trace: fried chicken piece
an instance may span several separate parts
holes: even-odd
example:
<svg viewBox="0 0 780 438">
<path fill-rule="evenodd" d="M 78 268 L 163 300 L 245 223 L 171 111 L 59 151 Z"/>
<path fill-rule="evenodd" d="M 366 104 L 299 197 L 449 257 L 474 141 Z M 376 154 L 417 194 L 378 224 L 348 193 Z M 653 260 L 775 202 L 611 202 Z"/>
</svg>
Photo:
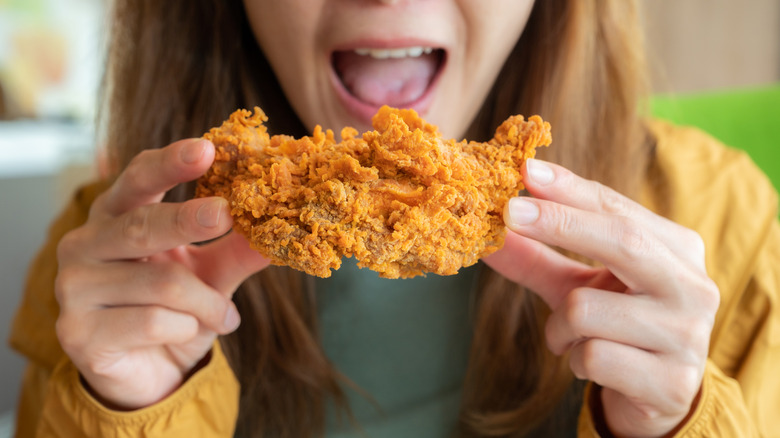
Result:
<svg viewBox="0 0 780 438">
<path fill-rule="evenodd" d="M 335 141 L 333 132 L 316 127 L 312 136 L 298 139 L 283 135 L 269 136 L 263 122 L 268 119 L 257 106 L 253 114 L 247 110 L 237 110 L 220 126 L 203 135 L 214 143 L 217 151 L 214 164 L 198 182 L 196 196 L 222 196 L 230 202 L 235 230 L 248 238 L 253 248 L 280 265 L 286 265 L 316 276 L 329 277 L 332 269 L 339 269 L 343 256 L 355 256 L 360 267 L 367 267 L 387 278 L 407 278 L 427 273 L 450 275 L 502 247 L 505 235 L 502 213 L 505 204 L 523 188 L 520 169 L 525 159 L 535 156 L 535 147 L 551 143 L 550 125 L 539 117 L 512 116 L 499 126 L 493 139 L 486 143 L 445 140 L 434 126 L 421 119 L 415 111 L 381 108 L 373 119 L 374 130 L 359 136 L 355 129 L 347 127 L 341 131 L 342 142 Z"/>
</svg>

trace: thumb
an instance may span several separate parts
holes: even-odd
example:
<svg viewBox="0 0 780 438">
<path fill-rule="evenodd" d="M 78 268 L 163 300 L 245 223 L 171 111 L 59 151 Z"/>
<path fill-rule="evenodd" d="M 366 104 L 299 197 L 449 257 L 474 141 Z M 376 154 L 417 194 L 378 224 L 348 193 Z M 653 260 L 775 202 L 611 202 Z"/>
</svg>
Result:
<svg viewBox="0 0 780 438">
<path fill-rule="evenodd" d="M 240 284 L 249 277 L 270 265 L 270 260 L 251 248 L 247 239 L 236 232 L 232 231 L 217 240 L 193 249 L 193 257 L 196 272 L 201 280 L 213 287 L 221 293 L 229 297 L 233 294 Z"/>
</svg>

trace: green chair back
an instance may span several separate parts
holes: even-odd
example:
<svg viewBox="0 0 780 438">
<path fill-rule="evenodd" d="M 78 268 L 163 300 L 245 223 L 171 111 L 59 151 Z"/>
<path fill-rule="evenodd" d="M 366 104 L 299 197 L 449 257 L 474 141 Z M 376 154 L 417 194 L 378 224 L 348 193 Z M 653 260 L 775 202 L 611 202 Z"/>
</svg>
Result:
<svg viewBox="0 0 780 438">
<path fill-rule="evenodd" d="M 654 116 L 671 121 L 677 124 L 696 126 L 706 131 L 727 145 L 746 151 L 756 163 L 769 177 L 776 189 L 780 190 L 780 83 L 765 87 L 686 95 L 667 95 L 655 96 L 651 102 L 651 110 Z"/>
</svg>

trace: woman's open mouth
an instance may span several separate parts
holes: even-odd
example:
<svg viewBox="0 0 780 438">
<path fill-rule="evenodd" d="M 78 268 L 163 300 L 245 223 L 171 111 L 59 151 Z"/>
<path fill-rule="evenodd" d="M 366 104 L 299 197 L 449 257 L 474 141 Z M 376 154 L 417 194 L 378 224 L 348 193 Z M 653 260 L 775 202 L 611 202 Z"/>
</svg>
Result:
<svg viewBox="0 0 780 438">
<path fill-rule="evenodd" d="M 413 108 L 423 115 L 428 108 L 437 80 L 445 64 L 446 52 L 441 49 L 424 46 L 412 46 L 395 48 L 359 48 L 335 51 L 331 57 L 332 77 L 337 93 L 348 111 L 370 126 L 371 118 L 380 106 L 385 105 L 400 108 Z"/>
</svg>

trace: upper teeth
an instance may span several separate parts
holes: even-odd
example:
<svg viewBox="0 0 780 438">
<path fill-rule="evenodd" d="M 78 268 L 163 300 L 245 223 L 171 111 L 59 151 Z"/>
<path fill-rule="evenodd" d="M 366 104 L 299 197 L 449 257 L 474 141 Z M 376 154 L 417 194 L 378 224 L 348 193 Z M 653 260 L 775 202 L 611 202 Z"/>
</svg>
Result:
<svg viewBox="0 0 780 438">
<path fill-rule="evenodd" d="M 414 47 L 391 49 L 379 49 L 361 48 L 355 49 L 355 53 L 362 56 L 370 56 L 376 59 L 398 58 L 413 57 L 418 57 L 424 54 L 431 54 L 434 49 L 430 47 L 414 46 Z"/>
</svg>

